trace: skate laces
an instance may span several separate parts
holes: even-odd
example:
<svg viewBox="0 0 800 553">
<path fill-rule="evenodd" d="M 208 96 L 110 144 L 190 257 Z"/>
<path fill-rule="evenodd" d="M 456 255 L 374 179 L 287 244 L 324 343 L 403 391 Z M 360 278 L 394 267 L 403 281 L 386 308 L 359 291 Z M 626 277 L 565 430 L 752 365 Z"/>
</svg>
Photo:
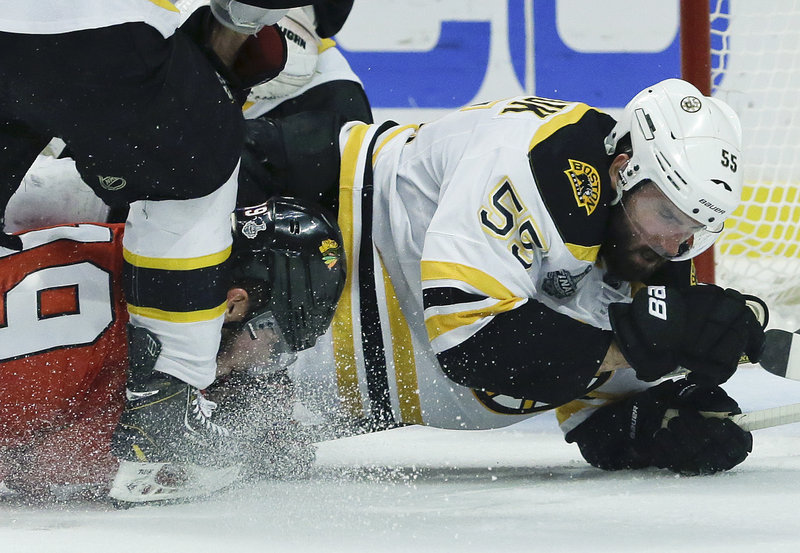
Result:
<svg viewBox="0 0 800 553">
<path fill-rule="evenodd" d="M 217 403 L 206 398 L 202 390 L 195 389 L 193 393 L 195 397 L 191 400 L 191 410 L 194 420 L 204 429 L 212 432 L 221 436 L 230 436 L 230 431 L 226 428 L 216 424 L 211 421 L 213 413 L 217 408 Z"/>
</svg>

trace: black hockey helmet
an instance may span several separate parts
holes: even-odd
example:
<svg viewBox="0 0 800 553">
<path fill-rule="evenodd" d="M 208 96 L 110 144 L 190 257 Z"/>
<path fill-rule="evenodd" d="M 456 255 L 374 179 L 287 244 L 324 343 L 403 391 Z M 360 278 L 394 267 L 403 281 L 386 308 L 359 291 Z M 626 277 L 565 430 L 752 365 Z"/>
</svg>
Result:
<svg viewBox="0 0 800 553">
<path fill-rule="evenodd" d="M 250 322 L 270 312 L 292 351 L 299 351 L 313 346 L 319 336 L 326 332 L 345 284 L 346 266 L 341 233 L 334 218 L 320 207 L 311 202 L 289 197 L 272 197 L 263 204 L 235 210 L 233 220 L 234 234 L 231 261 L 232 282 L 251 282 L 263 287 L 263 293 L 251 310 Z"/>
</svg>

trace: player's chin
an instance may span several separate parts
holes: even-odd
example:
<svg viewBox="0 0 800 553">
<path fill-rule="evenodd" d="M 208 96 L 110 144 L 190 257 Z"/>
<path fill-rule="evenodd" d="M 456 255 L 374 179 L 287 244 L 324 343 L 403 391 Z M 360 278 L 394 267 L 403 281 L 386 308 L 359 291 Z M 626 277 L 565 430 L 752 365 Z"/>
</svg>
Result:
<svg viewBox="0 0 800 553">
<path fill-rule="evenodd" d="M 655 273 L 659 268 L 663 266 L 666 260 L 653 252 L 649 248 L 623 251 L 615 248 L 606 252 L 604 259 L 609 273 L 614 277 L 621 280 L 631 282 L 644 281 Z"/>
</svg>

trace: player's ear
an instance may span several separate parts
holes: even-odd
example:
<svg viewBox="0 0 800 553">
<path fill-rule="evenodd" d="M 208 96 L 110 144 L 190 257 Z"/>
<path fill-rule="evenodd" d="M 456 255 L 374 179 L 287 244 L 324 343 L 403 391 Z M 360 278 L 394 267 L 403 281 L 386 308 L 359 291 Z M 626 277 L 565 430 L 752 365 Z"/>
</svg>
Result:
<svg viewBox="0 0 800 553">
<path fill-rule="evenodd" d="M 629 155 L 625 153 L 619 153 L 613 160 L 609 170 L 609 174 L 611 178 L 611 184 L 612 188 L 616 191 L 619 177 L 619 172 L 625 165 L 630 159 Z"/>
<path fill-rule="evenodd" d="M 242 321 L 248 312 L 249 308 L 249 295 L 245 289 L 236 287 L 228 290 L 227 295 L 227 300 L 225 316 L 225 322 L 237 322 Z"/>
</svg>

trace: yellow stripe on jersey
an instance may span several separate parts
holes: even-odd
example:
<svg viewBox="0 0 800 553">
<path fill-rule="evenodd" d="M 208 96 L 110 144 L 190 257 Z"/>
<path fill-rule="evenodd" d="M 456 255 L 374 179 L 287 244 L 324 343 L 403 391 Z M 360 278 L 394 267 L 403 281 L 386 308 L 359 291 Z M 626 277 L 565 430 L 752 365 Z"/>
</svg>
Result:
<svg viewBox="0 0 800 553">
<path fill-rule="evenodd" d="M 523 300 L 520 298 L 508 298 L 510 299 L 501 300 L 491 306 L 448 314 L 441 314 L 432 316 L 426 319 L 425 323 L 430 339 L 433 340 L 446 333 L 463 326 L 467 326 L 473 324 L 481 319 L 511 310 L 518 303 Z"/>
<path fill-rule="evenodd" d="M 599 253 L 600 245 L 592 246 L 585 246 L 569 243 L 564 243 L 569 252 L 577 259 L 581 261 L 587 261 L 593 263 L 596 261 Z"/>
<path fill-rule="evenodd" d="M 588 394 L 583 398 L 574 400 L 566 404 L 557 407 L 555 411 L 558 424 L 561 425 L 572 416 L 583 409 L 601 406 L 608 403 L 622 399 L 623 395 L 605 392 L 601 392 L 594 390 Z"/>
<path fill-rule="evenodd" d="M 476 288 L 488 296 L 503 300 L 511 299 L 520 300 L 517 296 L 495 278 L 480 270 L 463 264 L 437 261 L 423 261 L 421 263 L 421 278 L 422 282 L 434 280 L 455 280 L 464 282 Z"/>
<path fill-rule="evenodd" d="M 180 10 L 175 7 L 173 3 L 167 0 L 148 0 L 157 6 L 165 9 L 169 11 L 178 12 L 179 14 Z"/>
<path fill-rule="evenodd" d="M 151 257 L 135 254 L 124 248 L 123 249 L 123 256 L 126 262 L 136 267 L 151 269 L 178 271 L 186 271 L 199 269 L 216 266 L 221 264 L 228 259 L 231 253 L 231 245 L 225 249 L 219 252 L 203 256 L 188 258 L 165 258 Z"/>
<path fill-rule="evenodd" d="M 346 411 L 357 418 L 363 416 L 363 407 L 358 382 L 357 363 L 354 340 L 361 338 L 354 335 L 353 316 L 353 275 L 357 268 L 353 261 L 357 258 L 355 254 L 357 250 L 354 222 L 354 192 L 359 152 L 370 125 L 363 124 L 355 126 L 351 129 L 341 157 L 339 205 L 338 221 L 342 235 L 346 258 L 352 270 L 347 271 L 344 289 L 336 309 L 332 323 L 333 347 L 339 397 Z"/>
<path fill-rule="evenodd" d="M 571 110 L 564 112 L 559 112 L 549 120 L 538 128 L 529 146 L 528 151 L 532 150 L 535 146 L 545 140 L 560 129 L 568 125 L 575 123 L 581 119 L 585 113 L 593 108 L 585 104 L 579 103 Z"/>
<path fill-rule="evenodd" d="M 499 100 L 491 101 L 482 103 L 466 106 L 459 109 L 459 111 L 471 111 L 475 110 L 488 109 L 492 107 L 501 102 L 507 101 L 504 99 Z"/>
<path fill-rule="evenodd" d="M 328 38 L 323 38 L 320 42 L 318 49 L 318 53 L 320 54 L 326 50 L 332 48 L 336 46 L 336 42 L 332 39 Z"/>
<path fill-rule="evenodd" d="M 225 313 L 227 306 L 227 301 L 215 308 L 209 309 L 186 312 L 181 312 L 167 311 L 154 308 L 140 307 L 130 304 L 127 305 L 127 309 L 130 314 L 157 320 L 178 323 L 187 323 L 208 321 L 213 320 Z"/>
<path fill-rule="evenodd" d="M 555 412 L 558 424 L 561 425 L 568 419 L 578 412 L 586 408 L 590 407 L 590 404 L 581 400 L 574 400 L 566 404 L 560 406 L 556 408 Z"/>
<path fill-rule="evenodd" d="M 385 295 L 392 341 L 392 351 L 399 406 L 402 422 L 408 424 L 423 424 L 416 364 L 411 334 L 406 320 L 400 308 L 396 293 L 393 287 L 388 274 L 383 267 L 384 291 Z"/>
<path fill-rule="evenodd" d="M 442 280 L 455 280 L 464 282 L 476 288 L 488 296 L 500 300 L 491 306 L 455 313 L 434 315 L 426 319 L 426 327 L 431 340 L 457 328 L 475 323 L 482 318 L 511 310 L 524 299 L 515 295 L 507 288 L 494 278 L 484 272 L 469 266 L 455 263 L 428 261 L 421 261 L 421 281 Z"/>
<path fill-rule="evenodd" d="M 389 142 L 394 139 L 397 135 L 407 130 L 412 129 L 416 132 L 419 128 L 419 125 L 411 124 L 392 128 L 391 132 L 387 133 L 383 138 L 380 143 L 374 149 L 372 157 L 373 166 L 378 155 L 383 147 Z"/>
</svg>

